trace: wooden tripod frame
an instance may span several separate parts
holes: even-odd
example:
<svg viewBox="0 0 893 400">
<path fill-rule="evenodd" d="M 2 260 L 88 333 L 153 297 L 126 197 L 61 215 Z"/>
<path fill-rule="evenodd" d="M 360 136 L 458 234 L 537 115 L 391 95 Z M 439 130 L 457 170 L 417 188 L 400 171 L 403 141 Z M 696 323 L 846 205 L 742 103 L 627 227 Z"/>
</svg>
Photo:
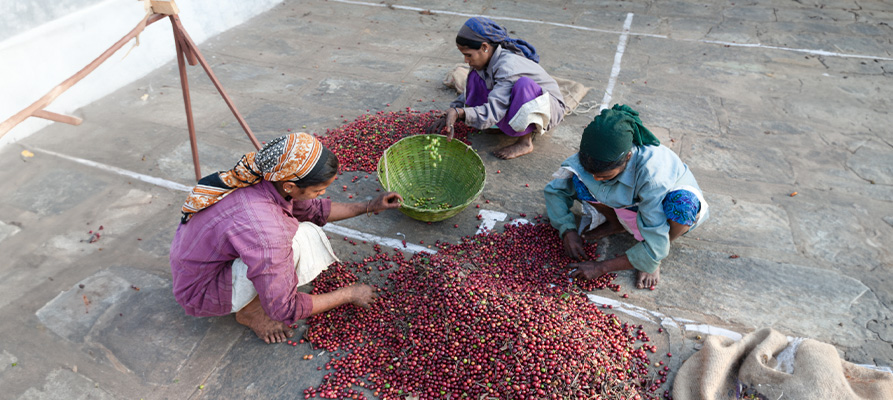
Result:
<svg viewBox="0 0 893 400">
<path fill-rule="evenodd" d="M 152 11 L 132 30 L 85 67 L 53 89 L 37 101 L 0 124 L 0 137 L 29 117 L 37 117 L 78 126 L 83 121 L 78 117 L 63 115 L 44 110 L 55 99 L 94 70 L 124 45 L 139 34 L 145 27 L 166 17 L 170 19 L 173 28 L 182 90 L 183 94 L 196 181 L 202 178 L 198 156 L 198 151 L 186 69 L 186 61 L 191 65 L 200 64 L 234 115 L 256 149 L 260 149 L 261 145 L 212 71 L 209 65 L 185 30 L 178 16 L 178 9 L 173 1 L 151 1 Z"/>
<path fill-rule="evenodd" d="M 184 29 L 177 15 L 170 15 L 176 46 L 179 71 L 186 112 L 188 129 L 196 177 L 197 182 L 202 177 L 198 157 L 197 141 L 194 124 L 185 61 L 192 65 L 200 64 L 234 115 L 256 149 L 260 149 L 261 145 L 254 135 L 247 123 L 238 111 L 205 59 Z"/>
</svg>

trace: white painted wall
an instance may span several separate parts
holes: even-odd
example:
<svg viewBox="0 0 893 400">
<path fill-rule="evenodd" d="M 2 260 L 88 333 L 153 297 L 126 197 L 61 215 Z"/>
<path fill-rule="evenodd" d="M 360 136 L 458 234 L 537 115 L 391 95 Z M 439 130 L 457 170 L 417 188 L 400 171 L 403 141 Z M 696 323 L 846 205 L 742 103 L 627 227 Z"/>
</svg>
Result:
<svg viewBox="0 0 893 400">
<path fill-rule="evenodd" d="M 134 0 L 97 0 L 92 3 L 83 2 L 77 7 L 69 6 L 65 15 L 47 22 L 37 21 L 33 9 L 23 8 L 17 26 L 36 26 L 19 34 L 0 40 L 0 122 L 4 121 L 43 96 L 53 88 L 88 64 L 135 27 L 145 15 L 142 2 Z M 168 20 L 164 19 L 147 27 L 139 37 L 139 46 L 130 50 L 134 41 L 127 44 L 93 72 L 59 97 L 46 109 L 60 114 L 77 115 L 76 110 L 140 78 L 176 57 L 172 29 Z M 191 38 L 198 44 L 279 4 L 282 0 L 177 0 L 180 18 Z M 32 116 L 0 138 L 0 146 L 17 141 L 52 123 Z M 14 7 L 6 12 L 17 12 Z M 17 19 L 8 15 L 6 19 Z"/>
</svg>

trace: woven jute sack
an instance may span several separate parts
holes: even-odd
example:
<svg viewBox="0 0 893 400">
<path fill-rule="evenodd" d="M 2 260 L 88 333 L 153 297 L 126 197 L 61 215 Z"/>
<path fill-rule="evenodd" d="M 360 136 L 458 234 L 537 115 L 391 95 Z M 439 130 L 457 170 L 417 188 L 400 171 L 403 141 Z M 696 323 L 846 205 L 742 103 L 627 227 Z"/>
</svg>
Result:
<svg viewBox="0 0 893 400">
<path fill-rule="evenodd" d="M 701 400 L 754 398 L 772 400 L 782 399 L 893 400 L 893 374 L 862 367 L 840 359 L 836 350 L 832 345 L 809 339 L 798 340 L 793 352 L 786 336 L 768 327 L 747 335 L 738 341 L 719 336 L 707 336 L 702 349 L 685 361 L 676 376 L 673 387 L 673 398 L 677 400 Z"/>
<path fill-rule="evenodd" d="M 466 64 L 456 64 L 446 75 L 443 80 L 443 84 L 448 87 L 454 88 L 458 94 L 464 93 L 467 83 L 468 75 L 470 71 L 470 67 Z"/>
<path fill-rule="evenodd" d="M 553 77 L 558 85 L 566 106 L 565 116 L 576 108 L 590 89 L 578 82 L 567 79 Z M 454 88 L 458 94 L 464 93 L 467 83 L 468 75 L 470 72 L 470 67 L 466 64 L 456 64 L 446 75 L 443 80 L 443 84 L 448 87 Z"/>
</svg>

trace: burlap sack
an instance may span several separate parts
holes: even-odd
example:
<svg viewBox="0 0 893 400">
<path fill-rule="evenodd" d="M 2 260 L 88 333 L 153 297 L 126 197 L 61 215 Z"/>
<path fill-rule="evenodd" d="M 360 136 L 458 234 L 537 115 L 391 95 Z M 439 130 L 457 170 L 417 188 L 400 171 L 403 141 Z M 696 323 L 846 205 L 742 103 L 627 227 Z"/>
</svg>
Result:
<svg viewBox="0 0 893 400">
<path fill-rule="evenodd" d="M 558 84 L 561 93 L 564 99 L 565 105 L 567 106 L 565 116 L 578 107 L 581 101 L 589 90 L 589 88 L 577 82 L 566 79 L 553 77 Z M 470 67 L 466 64 L 457 64 L 448 72 L 443 80 L 445 86 L 453 88 L 460 94 L 464 92 L 467 82 Z"/>
<path fill-rule="evenodd" d="M 448 87 L 454 88 L 458 94 L 464 93 L 470 68 L 468 65 L 463 63 L 464 64 L 457 64 L 448 72 L 443 80 L 443 84 Z"/>
<path fill-rule="evenodd" d="M 565 115 L 567 115 L 578 107 L 589 90 L 589 88 L 575 81 L 561 78 L 553 77 L 558 84 L 566 106 L 567 106 Z"/>
<path fill-rule="evenodd" d="M 683 363 L 675 378 L 672 395 L 675 400 L 699 400 L 755 398 L 773 400 L 781 399 L 888 400 L 893 399 L 893 374 L 869 369 L 841 360 L 834 346 L 809 339 L 798 341 L 799 345 L 791 348 L 786 336 L 774 330 L 767 328 L 750 334 L 738 341 L 719 336 L 707 336 L 703 348 Z M 792 363 L 784 362 L 785 355 L 793 356 Z"/>
</svg>

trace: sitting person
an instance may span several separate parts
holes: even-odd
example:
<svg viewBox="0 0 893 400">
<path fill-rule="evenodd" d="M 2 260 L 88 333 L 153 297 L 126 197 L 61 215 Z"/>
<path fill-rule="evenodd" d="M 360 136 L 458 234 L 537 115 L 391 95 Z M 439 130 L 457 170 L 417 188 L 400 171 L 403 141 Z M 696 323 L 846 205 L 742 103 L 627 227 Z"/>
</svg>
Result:
<svg viewBox="0 0 893 400">
<path fill-rule="evenodd" d="M 319 295 L 311 295 L 298 291 L 298 286 L 306 284 L 336 259 L 326 236 L 318 226 L 328 222 L 398 207 L 403 198 L 394 192 L 385 193 L 366 203 L 336 203 L 320 198 L 335 179 L 339 164 L 336 156 L 310 134 L 294 133 L 277 138 L 258 151 L 244 155 L 234 168 L 204 177 L 192 191 L 183 207 L 183 216 L 172 243 L 170 257 L 174 296 L 187 314 L 195 316 L 218 316 L 235 313 L 236 321 L 249 327 L 266 343 L 281 343 L 294 334 L 288 327 L 297 321 L 347 303 L 366 307 L 377 297 L 370 285 L 357 284 Z"/>
<path fill-rule="evenodd" d="M 544 191 L 547 210 L 552 226 L 558 229 L 567 255 L 582 262 L 570 264 L 571 276 L 595 279 L 604 274 L 618 270 L 637 269 L 636 284 L 638 288 L 653 288 L 658 283 L 660 263 L 668 254 L 671 241 L 694 228 L 708 217 L 708 207 L 694 177 L 688 168 L 672 150 L 660 144 L 657 138 L 643 126 L 636 111 L 625 105 L 616 105 L 611 109 L 604 110 L 583 131 L 579 152 L 564 161 Z M 596 240 L 625 230 L 632 234 L 639 242 L 619 257 L 603 261 L 589 260 L 583 248 L 583 239 Z M 570 209 L 575 199 L 583 205 L 584 217 L 578 229 Z"/>
<path fill-rule="evenodd" d="M 456 120 L 462 120 L 469 126 L 482 130 L 497 126 L 501 132 L 518 139 L 512 144 L 494 152 L 500 159 L 510 159 L 533 152 L 533 139 L 535 135 L 553 129 L 563 120 L 566 107 L 557 82 L 538 64 L 539 58 L 534 47 L 522 40 L 510 38 L 505 29 L 489 19 L 482 17 L 468 19 L 456 37 L 457 46 L 472 70 L 469 74 L 465 91 L 453 102 L 440 119 L 436 120 L 429 129 L 429 133 L 446 132 L 448 138 L 453 139 L 453 126 Z"/>
</svg>

